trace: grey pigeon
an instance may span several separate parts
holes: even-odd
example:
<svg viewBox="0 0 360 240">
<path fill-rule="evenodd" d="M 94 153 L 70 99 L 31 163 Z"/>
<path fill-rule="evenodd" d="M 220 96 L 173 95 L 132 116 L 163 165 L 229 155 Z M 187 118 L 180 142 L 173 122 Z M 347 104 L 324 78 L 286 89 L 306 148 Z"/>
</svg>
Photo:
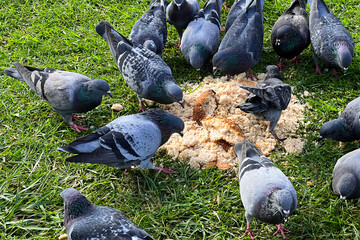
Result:
<svg viewBox="0 0 360 240">
<path fill-rule="evenodd" d="M 65 152 L 73 153 L 78 155 L 67 158 L 66 161 L 99 164 L 103 164 L 120 168 L 127 168 L 134 165 L 139 165 L 143 169 L 154 169 L 162 171 L 166 173 L 172 173 L 172 171 L 164 168 L 154 166 L 150 161 L 160 146 L 167 142 L 170 137 L 173 133 L 177 133 L 181 135 L 184 128 L 184 124 L 182 120 L 176 116 L 161 109 L 153 109 L 141 113 L 120 117 L 90 134 L 78 139 L 66 146 L 57 148 Z"/>
<path fill-rule="evenodd" d="M 340 158 L 337 162 L 334 167 L 333 173 L 332 188 L 334 193 L 338 196 L 340 196 L 341 202 L 347 199 L 352 199 L 360 197 L 360 148 L 346 154 Z"/>
<path fill-rule="evenodd" d="M 252 93 L 246 99 L 245 103 L 235 106 L 245 112 L 254 114 L 256 116 L 266 121 L 270 121 L 269 132 L 274 136 L 276 140 L 281 141 L 285 139 L 279 139 L 274 130 L 281 115 L 282 110 L 286 109 L 290 101 L 291 97 L 291 89 L 290 85 L 283 82 L 281 74 L 278 67 L 274 65 L 270 65 L 266 67 L 267 71 L 266 76 L 264 81 L 256 85 L 256 88 L 242 86 L 240 87 Z"/>
<path fill-rule="evenodd" d="M 250 142 L 246 138 L 243 142 L 239 142 L 234 146 L 234 150 L 239 160 L 239 182 L 241 199 L 245 210 L 245 215 L 247 222 L 247 228 L 244 235 L 249 234 L 252 240 L 254 235 L 259 235 L 251 230 L 250 224 L 253 217 L 261 221 L 272 224 L 276 224 L 278 228 L 274 235 L 278 234 L 280 232 L 284 238 L 286 238 L 285 233 L 290 231 L 285 229 L 282 225 L 294 211 L 297 206 L 297 201 L 296 192 L 291 183 L 281 170 L 274 165 L 270 160 L 260 153 L 258 149 Z"/>
<path fill-rule="evenodd" d="M 108 84 L 105 80 L 99 79 L 93 80 L 86 76 L 78 73 L 58 70 L 51 68 L 42 68 L 44 69 L 23 66 L 21 63 L 15 62 L 15 68 L 9 68 L 5 69 L 5 74 L 25 82 L 35 93 L 48 103 L 49 103 L 53 110 L 61 115 L 65 122 L 66 122 L 77 131 L 87 130 L 87 128 L 77 125 L 72 121 L 80 119 L 72 114 L 76 113 L 83 113 L 91 110 L 100 105 L 103 95 L 111 95 Z"/>
<path fill-rule="evenodd" d="M 143 108 L 142 98 L 148 99 L 163 104 L 169 104 L 175 102 L 179 102 L 183 107 L 183 93 L 181 88 L 177 85 L 170 69 L 161 57 L 148 49 L 135 45 L 125 37 L 113 29 L 111 25 L 108 22 L 102 21 L 96 26 L 97 33 L 102 36 L 109 46 L 114 59 L 128 86 L 137 93 L 141 108 Z"/>
<path fill-rule="evenodd" d="M 226 20 L 225 29 L 225 31 L 226 33 L 236 19 L 248 5 L 251 1 L 252 0 L 235 0 L 232 6 L 231 7 Z M 265 0 L 261 0 L 261 5 L 262 5 L 261 9 L 263 9 L 264 4 Z"/>
<path fill-rule="evenodd" d="M 249 70 L 249 77 L 253 79 L 253 76 L 250 68 L 257 64 L 261 55 L 263 44 L 263 38 L 264 32 L 263 28 L 262 9 L 260 0 L 252 0 L 244 10 L 240 14 L 226 33 L 220 44 L 218 51 L 213 57 L 212 61 L 214 73 L 215 73 L 219 70 L 229 76 L 238 74 Z"/>
<path fill-rule="evenodd" d="M 323 0 L 308 0 L 310 7 L 310 19 L 309 23 L 311 43 L 314 54 L 314 57 L 316 65 L 316 73 L 322 74 L 318 64 L 318 58 L 328 65 L 342 69 L 346 72 L 352 60 L 352 56 L 354 52 L 354 43 L 352 37 L 339 20 L 329 9 Z M 333 75 L 337 76 L 335 68 L 334 70 Z"/>
<path fill-rule="evenodd" d="M 279 66 L 280 70 L 284 69 L 283 62 L 283 58 L 289 59 L 293 58 L 292 62 L 297 62 L 299 54 L 305 49 L 309 46 L 310 42 L 309 19 L 306 10 L 306 0 L 292 0 L 290 7 L 281 15 L 275 23 L 272 29 L 271 36 L 271 43 L 275 52 L 281 57 Z"/>
<path fill-rule="evenodd" d="M 161 55 L 167 40 L 167 33 L 166 18 L 165 14 L 166 8 L 164 0 L 153 0 L 150 4 L 149 8 L 134 25 L 129 36 L 129 38 L 133 43 L 142 45 L 143 47 L 148 49 L 160 55 Z"/>
<path fill-rule="evenodd" d="M 222 2 L 219 9 L 219 0 L 209 0 L 206 5 L 205 8 L 200 10 L 193 21 L 191 21 L 184 32 L 181 43 L 180 47 L 181 51 L 185 58 L 195 69 L 200 70 L 201 67 L 208 62 L 210 58 L 214 55 L 218 48 L 219 47 L 221 26 L 220 21 L 220 10 L 222 6 Z"/>
<path fill-rule="evenodd" d="M 326 138 L 332 138 L 336 140 L 344 142 L 349 142 L 354 141 L 360 139 L 360 96 L 350 102 L 338 118 L 324 123 L 320 130 L 320 134 L 318 140 Z"/>
<path fill-rule="evenodd" d="M 103 240 L 153 240 L 154 238 L 127 218 L 124 214 L 117 210 L 106 206 L 98 206 L 93 204 L 82 194 L 74 188 L 67 188 L 60 193 L 61 197 L 63 198 L 65 211 L 64 214 L 64 222 L 67 234 L 68 240 L 88 240 L 92 239 Z"/>
<path fill-rule="evenodd" d="M 179 35 L 181 41 L 183 31 L 187 26 L 194 18 L 200 9 L 199 5 L 198 0 L 173 0 L 167 7 L 166 11 L 166 15 L 167 21 L 175 27 Z M 180 46 L 180 41 L 178 46 Z"/>
</svg>

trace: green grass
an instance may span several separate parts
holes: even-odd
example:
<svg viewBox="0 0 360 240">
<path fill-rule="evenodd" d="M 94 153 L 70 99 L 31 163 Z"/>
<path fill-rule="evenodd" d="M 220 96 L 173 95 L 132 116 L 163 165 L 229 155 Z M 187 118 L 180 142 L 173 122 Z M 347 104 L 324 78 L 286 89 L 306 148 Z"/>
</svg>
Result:
<svg viewBox="0 0 360 240">
<path fill-rule="evenodd" d="M 107 45 L 95 31 L 95 25 L 101 20 L 107 20 L 119 31 L 125 35 L 129 34 L 132 26 L 147 8 L 148 2 L 124 0 L 67 0 L 60 1 L 40 0 L 3 0 L 0 13 L 0 96 L 1 100 L 0 141 L 0 239 L 56 239 L 65 232 L 63 224 L 63 204 L 59 194 L 65 188 L 74 187 L 81 191 L 95 204 L 109 206 L 123 211 L 127 216 L 157 239 L 239 239 L 245 230 L 246 223 L 235 173 L 213 169 L 194 170 L 183 163 L 171 159 L 163 152 L 156 155 L 154 159 L 155 164 L 177 169 L 173 176 L 147 170 L 134 170 L 124 174 L 121 170 L 99 165 L 70 164 L 65 162 L 66 154 L 58 152 L 55 148 L 66 144 L 85 134 L 74 132 L 48 105 L 32 92 L 25 84 L 4 75 L 3 70 L 18 61 L 24 64 L 39 67 L 45 66 L 82 73 L 94 78 L 103 78 L 109 82 L 114 98 L 105 98 L 102 104 L 94 110 L 85 114 L 84 125 L 91 126 L 95 129 L 122 115 L 136 113 L 138 106 L 136 95 L 126 86 L 113 60 Z M 293 232 L 287 236 L 291 239 L 359 239 L 359 211 L 358 200 L 349 201 L 342 207 L 338 198 L 332 195 L 330 188 L 333 165 L 344 154 L 359 147 L 359 143 L 348 143 L 342 149 L 335 140 L 327 140 L 317 145 L 313 144 L 322 123 L 337 117 L 349 101 L 359 96 L 360 83 L 358 79 L 360 72 L 359 56 L 360 4 L 357 0 L 335 0 L 328 4 L 353 36 L 356 46 L 354 58 L 347 74 L 336 79 L 331 76 L 331 68 L 321 76 L 314 74 L 314 65 L 310 48 L 301 55 L 299 65 L 286 64 L 286 69 L 283 74 L 287 82 L 297 87 L 294 93 L 300 95 L 304 90 L 317 94 L 300 100 L 307 104 L 306 119 L 300 126 L 301 135 L 308 140 L 304 152 L 298 155 L 286 155 L 282 147 L 277 148 L 271 158 L 290 178 L 298 194 L 298 209 L 285 226 Z M 187 64 L 181 54 L 175 48 L 178 41 L 177 33 L 172 26 L 168 26 L 169 36 L 163 57 L 172 70 L 175 78 L 179 83 L 200 81 L 204 76 L 212 75 L 210 63 L 199 74 Z M 272 25 L 289 4 L 289 0 L 266 1 L 264 11 L 265 36 L 263 53 L 260 62 L 253 69 L 255 73 L 264 72 L 266 65 L 278 63 L 278 59 L 269 42 Z M 276 226 L 253 220 L 252 228 L 261 234 L 255 239 L 271 239 Z M 119 113 L 110 111 L 111 103 L 121 103 L 125 109 Z M 222 21 L 224 26 L 228 10 L 223 10 Z M 312 182 L 313 186 L 307 187 L 308 181 Z M 282 239 L 280 235 L 273 239 Z"/>
</svg>

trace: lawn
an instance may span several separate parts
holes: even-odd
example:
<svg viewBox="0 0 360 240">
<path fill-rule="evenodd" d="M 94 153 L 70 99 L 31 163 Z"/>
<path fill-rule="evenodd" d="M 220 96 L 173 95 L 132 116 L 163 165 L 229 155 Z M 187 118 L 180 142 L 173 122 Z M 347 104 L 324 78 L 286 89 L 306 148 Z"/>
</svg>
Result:
<svg viewBox="0 0 360 240">
<path fill-rule="evenodd" d="M 170 158 L 162 151 L 152 161 L 167 168 L 173 167 L 177 170 L 173 176 L 149 170 L 132 170 L 126 173 L 121 170 L 99 165 L 69 164 L 64 161 L 69 155 L 56 150 L 58 146 L 63 146 L 90 131 L 79 133 L 69 128 L 62 118 L 24 84 L 3 74 L 4 69 L 11 66 L 14 61 L 37 67 L 50 67 L 82 73 L 92 78 L 101 78 L 108 81 L 114 98 L 105 97 L 101 105 L 84 115 L 84 125 L 97 129 L 119 116 L 136 113 L 138 109 L 137 97 L 126 85 L 114 62 L 107 44 L 95 31 L 95 25 L 101 20 L 107 20 L 121 33 L 128 35 L 133 24 L 147 8 L 148 1 L 112 0 L 65 0 L 61 1 L 39 0 L 3 0 L 0 13 L 0 97 L 1 101 L 0 134 L 0 239 L 56 239 L 65 232 L 63 221 L 63 203 L 59 194 L 64 188 L 73 187 L 84 193 L 94 204 L 110 206 L 119 210 L 157 239 L 239 239 L 245 230 L 246 222 L 240 197 L 236 173 L 213 168 L 197 170 Z M 289 239 L 359 239 L 360 221 L 359 200 L 347 201 L 342 207 L 338 198 L 330 190 L 333 166 L 339 157 L 359 147 L 359 143 L 348 143 L 340 149 L 338 141 L 327 140 L 315 145 L 315 140 L 323 122 L 336 118 L 348 103 L 359 95 L 360 83 L 358 79 L 360 72 L 359 54 L 360 50 L 360 2 L 356 0 L 327 0 L 329 7 L 335 13 L 352 35 L 356 44 L 354 59 L 346 75 L 341 74 L 340 78 L 333 78 L 330 69 L 321 76 L 314 74 L 315 68 L 310 47 L 303 52 L 298 65 L 291 65 L 286 61 L 286 70 L 282 72 L 286 82 L 296 87 L 294 92 L 306 105 L 306 119 L 300 126 L 300 135 L 308 140 L 305 149 L 300 155 L 288 155 L 282 147 L 278 146 L 270 158 L 290 177 L 298 196 L 298 209 L 285 225 L 291 232 Z M 178 38 L 175 27 L 168 25 L 168 41 L 162 57 L 172 70 L 175 78 L 179 83 L 200 82 L 203 77 L 212 74 L 212 67 L 210 63 L 199 73 L 188 65 L 177 48 Z M 279 59 L 271 47 L 270 40 L 271 29 L 278 16 L 285 10 L 290 1 L 277 0 L 265 2 L 264 13 L 265 36 L 262 57 L 253 70 L 255 74 L 263 72 L 268 64 L 277 64 Z M 251 223 L 254 231 L 261 233 L 256 239 L 282 239 L 281 236 L 271 237 L 277 227 L 255 220 Z M 121 103 L 125 109 L 120 112 L 113 112 L 110 108 L 113 103 Z M 224 26 L 228 10 L 222 9 L 222 25 Z M 303 96 L 304 91 L 316 94 Z M 225 1 L 230 8 L 233 1 Z"/>
</svg>

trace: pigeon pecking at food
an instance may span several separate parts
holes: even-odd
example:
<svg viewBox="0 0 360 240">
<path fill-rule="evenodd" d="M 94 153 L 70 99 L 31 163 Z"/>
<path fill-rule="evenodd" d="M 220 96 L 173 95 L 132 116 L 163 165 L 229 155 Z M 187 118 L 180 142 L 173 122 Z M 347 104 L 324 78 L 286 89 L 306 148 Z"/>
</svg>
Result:
<svg viewBox="0 0 360 240">
<path fill-rule="evenodd" d="M 161 55 L 167 40 L 167 33 L 166 18 L 165 13 L 167 4 L 170 3 L 166 0 L 153 0 L 150 4 L 149 8 L 134 25 L 128 38 L 135 44 L 139 44 L 144 47 L 160 55 Z"/>
<path fill-rule="evenodd" d="M 297 201 L 296 192 L 291 183 L 281 170 L 274 165 L 270 160 L 260 153 L 258 149 L 246 139 L 242 142 L 238 142 L 234 147 L 234 151 L 239 159 L 239 183 L 241 200 L 245 209 L 245 215 L 247 222 L 247 228 L 244 235 L 249 234 L 252 240 L 254 235 L 259 235 L 251 230 L 250 224 L 253 217 L 264 222 L 272 224 L 276 224 L 278 228 L 274 235 L 281 233 L 284 238 L 286 238 L 285 232 L 289 232 L 282 225 L 294 211 L 297 206 Z"/>
<path fill-rule="evenodd" d="M 4 70 L 5 74 L 25 82 L 32 90 L 52 107 L 54 111 L 60 114 L 64 120 L 66 122 L 77 131 L 88 130 L 85 127 L 76 125 L 73 121 L 80 119 L 72 114 L 76 113 L 83 113 L 92 110 L 101 104 L 102 98 L 105 95 L 111 95 L 108 84 L 105 80 L 99 79 L 93 80 L 86 76 L 78 73 L 64 71 L 46 67 L 42 69 L 38 68 L 24 66 L 18 62 L 14 62 L 15 68 L 8 68 Z"/>
<path fill-rule="evenodd" d="M 347 199 L 352 199 L 360 197 L 360 148 L 346 154 L 340 158 L 337 162 L 334 167 L 333 173 L 332 188 L 335 195 L 340 196 L 341 202 Z"/>
<path fill-rule="evenodd" d="M 271 36 L 271 43 L 275 52 L 281 57 L 279 65 L 280 70 L 284 69 L 283 62 L 283 58 L 289 59 L 293 58 L 292 62 L 297 62 L 299 54 L 305 49 L 309 46 L 310 42 L 309 19 L 306 10 L 306 0 L 292 0 L 290 7 L 281 15 L 275 23 L 272 29 Z"/>
<path fill-rule="evenodd" d="M 57 148 L 62 151 L 76 154 L 78 155 L 67 158 L 66 161 L 71 162 L 77 162 L 98 164 L 102 164 L 120 168 L 127 168 L 134 165 L 139 165 L 143 169 L 155 169 L 166 173 L 173 174 L 172 170 L 154 166 L 150 161 L 160 146 L 167 142 L 170 137 L 173 133 L 177 133 L 182 136 L 184 127 L 184 123 L 179 117 L 160 109 L 153 109 L 141 113 L 120 117 L 90 134 L 78 139 L 66 146 Z"/>
<path fill-rule="evenodd" d="M 260 58 L 263 46 L 263 38 L 264 34 L 262 12 L 262 5 L 259 0 L 252 0 L 247 6 L 239 15 L 228 30 L 221 42 L 217 53 L 214 55 L 212 60 L 214 73 L 216 73 L 218 70 L 228 75 L 228 79 L 233 75 L 248 71 L 249 71 L 248 76 L 253 79 L 254 77 L 251 71 L 251 67 L 255 66 L 258 62 Z"/>
<path fill-rule="evenodd" d="M 140 104 L 140 110 L 144 110 L 142 99 L 145 98 L 163 104 L 169 104 L 175 102 L 179 102 L 183 107 L 183 93 L 181 88 L 176 83 L 174 78 L 173 78 L 171 70 L 161 57 L 148 49 L 135 45 L 125 37 L 113 29 L 109 23 L 105 21 L 101 21 L 96 27 L 97 33 L 102 36 L 109 46 L 113 57 L 128 86 L 137 93 Z"/>
<path fill-rule="evenodd" d="M 181 43 L 180 49 L 185 58 L 191 65 L 193 67 L 198 70 L 206 64 L 215 53 L 219 47 L 221 26 L 220 21 L 220 10 L 223 3 L 218 0 L 209 0 L 203 9 L 201 9 L 195 17 L 193 21 L 191 21 L 184 32 Z"/>
<path fill-rule="evenodd" d="M 74 188 L 67 188 L 61 192 L 60 196 L 63 198 L 65 211 L 64 214 L 64 222 L 68 240 L 79 240 L 90 239 L 107 240 L 111 239 L 124 240 L 153 240 L 154 238 L 127 218 L 124 214 L 117 210 L 106 206 L 98 206 L 93 204 L 82 194 Z"/>
<path fill-rule="evenodd" d="M 254 114 L 257 118 L 263 119 L 270 122 L 269 130 L 272 135 L 280 142 L 285 139 L 280 139 L 274 131 L 274 130 L 281 115 L 282 110 L 286 109 L 290 101 L 291 97 L 291 86 L 287 84 L 282 81 L 282 77 L 278 67 L 275 65 L 270 65 L 266 67 L 267 71 L 265 79 L 263 82 L 257 84 L 255 88 L 240 86 L 251 93 L 243 104 L 235 106 L 245 112 Z"/>
<path fill-rule="evenodd" d="M 328 65 L 342 69 L 346 72 L 351 63 L 354 52 L 354 42 L 351 35 L 339 20 L 330 10 L 323 0 L 308 0 L 310 7 L 310 19 L 309 24 L 311 43 L 314 54 L 314 58 L 316 65 L 316 73 L 322 74 L 318 64 L 318 59 L 320 59 Z M 337 76 L 336 70 L 334 68 L 333 76 Z"/>
<path fill-rule="evenodd" d="M 332 138 L 339 141 L 344 142 L 349 142 L 354 141 L 360 139 L 360 96 L 349 103 L 341 114 L 337 119 L 326 122 L 323 125 L 320 129 L 320 134 L 317 140 L 321 140 L 325 138 Z"/>
</svg>

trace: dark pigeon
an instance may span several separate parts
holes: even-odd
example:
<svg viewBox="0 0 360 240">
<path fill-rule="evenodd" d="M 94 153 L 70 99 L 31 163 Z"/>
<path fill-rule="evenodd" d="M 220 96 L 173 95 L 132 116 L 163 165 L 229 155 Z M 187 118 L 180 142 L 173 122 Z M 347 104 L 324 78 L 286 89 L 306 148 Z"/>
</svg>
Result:
<svg viewBox="0 0 360 240">
<path fill-rule="evenodd" d="M 153 0 L 150 4 L 149 8 L 134 25 L 129 36 L 129 38 L 134 44 L 138 44 L 156 53 L 157 54 L 161 55 L 167 40 L 167 34 L 166 17 L 165 13 L 166 9 L 164 0 Z"/>
<path fill-rule="evenodd" d="M 175 102 L 179 102 L 183 107 L 183 93 L 181 88 L 177 85 L 170 69 L 160 56 L 149 50 L 140 46 L 136 46 L 132 42 L 116 31 L 112 27 L 108 22 L 102 21 L 96 26 L 97 33 L 102 36 L 109 46 L 114 59 L 128 86 L 137 93 L 140 102 L 141 110 L 143 105 L 142 98 L 148 99 L 163 104 L 169 104 Z"/>
<path fill-rule="evenodd" d="M 91 203 L 87 198 L 74 188 L 67 188 L 60 193 L 60 194 L 64 201 L 64 206 L 65 210 L 64 215 L 64 222 L 67 234 L 68 240 L 84 240 L 88 239 L 107 240 L 154 240 L 154 238 L 127 218 L 124 214 L 117 210 L 106 206 L 98 206 Z"/>
<path fill-rule="evenodd" d="M 15 62 L 15 68 L 9 68 L 5 69 L 5 74 L 25 82 L 37 95 L 50 104 L 54 111 L 60 114 L 64 120 L 66 122 L 77 131 L 87 130 L 87 128 L 77 125 L 72 121 L 80 119 L 72 114 L 76 113 L 83 113 L 91 110 L 97 107 L 101 103 L 103 95 L 111 95 L 108 84 L 105 80 L 99 79 L 93 80 L 86 76 L 78 73 L 58 70 L 51 68 L 42 68 L 44 69 L 23 66 L 21 63 Z"/>
<path fill-rule="evenodd" d="M 311 43 L 314 54 L 314 57 L 316 65 L 316 73 L 322 74 L 318 64 L 318 59 L 321 59 L 325 63 L 330 66 L 343 69 L 346 72 L 351 63 L 354 52 L 354 43 L 352 37 L 335 15 L 330 10 L 323 0 L 308 0 L 310 7 L 310 19 L 309 23 Z M 336 70 L 333 73 L 337 77 Z"/>
<path fill-rule="evenodd" d="M 254 114 L 256 116 L 266 121 L 270 121 L 269 131 L 278 141 L 282 141 L 285 139 L 279 139 L 274 130 L 281 115 L 282 110 L 286 109 L 290 101 L 291 97 L 291 89 L 290 85 L 283 82 L 281 74 L 278 67 L 274 65 L 270 65 L 266 67 L 267 73 L 264 81 L 256 85 L 256 88 L 241 86 L 241 88 L 245 89 L 251 93 L 243 104 L 235 106 L 245 112 Z"/>
<path fill-rule="evenodd" d="M 220 11 L 223 3 L 221 2 L 219 6 L 219 0 L 209 0 L 205 6 L 205 8 L 200 10 L 193 21 L 190 22 L 183 35 L 180 47 L 181 51 L 185 58 L 194 68 L 198 70 L 206 64 L 215 53 L 219 47 L 221 26 L 220 21 Z"/>
<path fill-rule="evenodd" d="M 179 35 L 181 41 L 183 31 L 187 26 L 194 18 L 200 9 L 199 5 L 198 0 L 174 0 L 167 6 L 166 13 L 166 17 L 168 22 L 175 27 Z M 180 47 L 180 42 L 179 45 Z"/>
<path fill-rule="evenodd" d="M 214 73 L 215 73 L 219 70 L 229 76 L 241 73 L 249 70 L 249 77 L 253 79 L 253 76 L 250 68 L 258 63 L 262 51 L 264 30 L 263 29 L 262 9 L 260 0 L 252 0 L 236 19 L 225 35 L 219 46 L 218 52 L 214 55 L 212 60 Z"/>
<path fill-rule="evenodd" d="M 358 149 L 346 154 L 339 159 L 335 165 L 333 172 L 332 188 L 335 195 L 340 196 L 341 202 L 347 199 L 352 199 L 360 197 L 360 149 Z"/>
<path fill-rule="evenodd" d="M 320 130 L 320 134 L 318 140 L 326 138 L 332 138 L 339 141 L 344 142 L 349 142 L 354 141 L 360 139 L 360 96 L 350 102 L 338 118 L 324 123 Z"/>
<path fill-rule="evenodd" d="M 77 162 L 97 164 L 103 164 L 120 168 L 127 168 L 134 165 L 139 165 L 143 169 L 154 169 L 162 171 L 166 173 L 173 173 L 170 170 L 154 166 L 150 161 L 160 146 L 167 142 L 170 137 L 173 133 L 177 133 L 181 135 L 184 128 L 184 124 L 182 120 L 176 116 L 161 109 L 155 109 L 136 114 L 120 117 L 90 134 L 78 139 L 66 146 L 57 148 L 65 152 L 73 153 L 78 155 L 67 158 L 66 161 L 71 162 Z"/>
<path fill-rule="evenodd" d="M 274 234 L 275 235 L 280 232 L 284 238 L 286 238 L 285 233 L 290 231 L 285 229 L 282 225 L 294 211 L 297 206 L 297 201 L 296 192 L 291 183 L 281 170 L 274 165 L 271 161 L 262 154 L 259 151 L 253 144 L 246 139 L 242 142 L 238 142 L 234 147 L 234 151 L 239 159 L 239 182 L 241 199 L 245 210 L 245 215 L 247 222 L 247 228 L 244 235 L 249 234 L 252 240 L 254 235 L 259 235 L 251 230 L 250 224 L 253 217 L 263 222 L 277 225 L 278 229 Z"/>
<path fill-rule="evenodd" d="M 281 57 L 279 66 L 280 70 L 284 69 L 283 64 L 283 58 L 289 59 L 293 58 L 293 62 L 297 62 L 299 56 L 301 52 L 309 46 L 310 42 L 309 19 L 306 10 L 306 0 L 292 0 L 290 7 L 281 15 L 275 23 L 272 29 L 271 36 L 271 43 L 273 47 L 275 52 Z"/>
</svg>

